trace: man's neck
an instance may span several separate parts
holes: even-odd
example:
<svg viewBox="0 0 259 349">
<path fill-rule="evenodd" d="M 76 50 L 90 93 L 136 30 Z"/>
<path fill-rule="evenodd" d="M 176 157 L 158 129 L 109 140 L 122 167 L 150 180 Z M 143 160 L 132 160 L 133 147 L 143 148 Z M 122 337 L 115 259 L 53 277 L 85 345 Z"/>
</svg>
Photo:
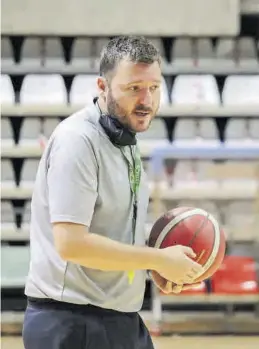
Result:
<svg viewBox="0 0 259 349">
<path fill-rule="evenodd" d="M 106 104 L 103 99 L 99 97 L 97 102 L 102 113 L 107 113 L 107 109 Z"/>
</svg>

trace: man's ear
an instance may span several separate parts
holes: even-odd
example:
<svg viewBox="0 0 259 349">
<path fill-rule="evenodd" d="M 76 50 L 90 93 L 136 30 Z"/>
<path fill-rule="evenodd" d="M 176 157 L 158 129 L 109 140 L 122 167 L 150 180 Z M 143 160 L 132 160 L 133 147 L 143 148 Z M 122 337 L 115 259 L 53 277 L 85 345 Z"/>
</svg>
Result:
<svg viewBox="0 0 259 349">
<path fill-rule="evenodd" d="M 100 96 L 105 102 L 106 100 L 106 93 L 107 89 L 106 80 L 104 78 L 100 77 L 98 77 L 97 82 L 98 89 L 100 94 Z"/>
</svg>

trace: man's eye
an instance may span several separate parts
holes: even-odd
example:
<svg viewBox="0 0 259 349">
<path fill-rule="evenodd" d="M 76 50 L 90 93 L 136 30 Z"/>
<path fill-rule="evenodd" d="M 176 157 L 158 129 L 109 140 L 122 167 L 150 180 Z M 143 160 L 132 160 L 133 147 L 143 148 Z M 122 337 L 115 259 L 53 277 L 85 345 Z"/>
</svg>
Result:
<svg viewBox="0 0 259 349">
<path fill-rule="evenodd" d="M 160 88 L 159 87 L 158 85 L 153 85 L 155 86 L 151 86 L 150 89 L 152 91 L 154 91 Z"/>
<path fill-rule="evenodd" d="M 131 86 L 129 89 L 132 91 L 136 92 L 137 90 L 138 92 L 138 86 Z"/>
</svg>

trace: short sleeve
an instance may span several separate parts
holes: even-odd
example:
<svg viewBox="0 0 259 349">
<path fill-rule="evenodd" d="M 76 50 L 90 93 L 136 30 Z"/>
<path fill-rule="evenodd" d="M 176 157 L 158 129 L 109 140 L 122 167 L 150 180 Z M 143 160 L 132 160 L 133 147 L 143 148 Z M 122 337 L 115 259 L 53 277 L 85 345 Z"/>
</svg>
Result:
<svg viewBox="0 0 259 349">
<path fill-rule="evenodd" d="M 93 146 L 88 138 L 73 131 L 68 131 L 65 133 L 58 132 L 55 136 L 49 156 L 47 175 L 48 190 L 50 217 L 51 223 L 60 222 L 68 222 L 82 224 L 90 227 L 91 221 L 98 193 L 97 194 L 98 179 L 97 181 L 98 168 Z"/>
</svg>

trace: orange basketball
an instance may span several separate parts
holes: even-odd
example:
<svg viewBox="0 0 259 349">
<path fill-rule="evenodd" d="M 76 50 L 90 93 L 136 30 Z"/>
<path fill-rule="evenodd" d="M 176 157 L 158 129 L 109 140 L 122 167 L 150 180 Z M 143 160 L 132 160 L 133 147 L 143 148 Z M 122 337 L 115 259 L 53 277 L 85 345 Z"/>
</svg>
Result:
<svg viewBox="0 0 259 349">
<path fill-rule="evenodd" d="M 164 248 L 175 245 L 182 245 L 191 247 L 196 255 L 195 261 L 202 265 L 204 270 L 202 275 L 199 275 L 194 282 L 199 282 L 209 278 L 217 271 L 223 261 L 225 255 L 226 243 L 225 235 L 218 222 L 211 214 L 200 208 L 184 207 L 180 207 L 172 210 L 161 216 L 154 224 L 151 230 L 148 242 L 149 247 Z"/>
</svg>

